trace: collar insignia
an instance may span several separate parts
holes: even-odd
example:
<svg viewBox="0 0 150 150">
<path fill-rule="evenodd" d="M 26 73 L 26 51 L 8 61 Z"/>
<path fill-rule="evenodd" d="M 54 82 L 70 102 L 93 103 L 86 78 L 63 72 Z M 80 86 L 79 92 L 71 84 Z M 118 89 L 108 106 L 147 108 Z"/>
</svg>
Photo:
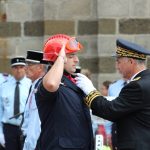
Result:
<svg viewBox="0 0 150 150">
<path fill-rule="evenodd" d="M 137 77 L 132 80 L 132 81 L 136 81 L 140 79 L 142 77 Z"/>
</svg>

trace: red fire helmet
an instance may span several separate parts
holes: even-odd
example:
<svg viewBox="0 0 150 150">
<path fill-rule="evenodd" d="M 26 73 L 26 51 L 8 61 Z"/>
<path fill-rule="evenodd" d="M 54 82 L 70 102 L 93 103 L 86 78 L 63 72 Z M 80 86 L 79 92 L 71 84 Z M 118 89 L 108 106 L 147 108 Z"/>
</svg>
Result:
<svg viewBox="0 0 150 150">
<path fill-rule="evenodd" d="M 54 62 L 58 56 L 59 53 L 61 49 L 63 44 L 66 43 L 65 50 L 66 54 L 75 52 L 79 51 L 79 50 L 84 47 L 74 38 L 76 37 L 71 37 L 67 35 L 63 34 L 58 34 L 51 36 L 46 42 L 44 45 L 43 54 L 43 60 Z"/>
</svg>

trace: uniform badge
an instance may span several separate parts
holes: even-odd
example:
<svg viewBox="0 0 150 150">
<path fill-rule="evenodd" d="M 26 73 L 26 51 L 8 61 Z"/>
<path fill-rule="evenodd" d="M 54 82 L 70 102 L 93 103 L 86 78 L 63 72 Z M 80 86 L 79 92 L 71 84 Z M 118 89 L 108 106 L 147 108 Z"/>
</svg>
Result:
<svg viewBox="0 0 150 150">
<path fill-rule="evenodd" d="M 62 82 L 60 82 L 60 85 L 67 86 Z"/>
<path fill-rule="evenodd" d="M 33 93 L 37 93 L 37 88 L 35 88 L 33 92 Z"/>
<path fill-rule="evenodd" d="M 138 77 L 136 78 L 135 78 L 131 81 L 136 81 L 140 79 L 142 77 Z"/>
<path fill-rule="evenodd" d="M 8 105 L 9 103 L 9 99 L 6 97 L 3 98 L 5 103 L 6 104 Z"/>
</svg>

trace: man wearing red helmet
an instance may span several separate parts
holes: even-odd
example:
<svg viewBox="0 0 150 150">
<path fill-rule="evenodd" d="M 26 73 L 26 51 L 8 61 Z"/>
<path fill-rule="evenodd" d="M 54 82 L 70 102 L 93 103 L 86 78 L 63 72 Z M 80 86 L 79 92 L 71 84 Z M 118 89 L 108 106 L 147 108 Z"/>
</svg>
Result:
<svg viewBox="0 0 150 150">
<path fill-rule="evenodd" d="M 43 59 L 51 62 L 54 64 L 51 68 L 43 78 L 43 79 L 39 86 L 38 90 L 36 94 L 37 105 L 40 117 L 41 123 L 41 134 L 37 144 L 37 150 L 62 150 L 67 149 L 72 150 L 70 149 L 77 150 L 93 150 L 93 135 L 92 131 L 91 120 L 89 110 L 86 106 L 83 101 L 84 93 L 76 86 L 75 81 L 71 76 L 76 70 L 76 65 L 78 64 L 79 60 L 77 56 L 77 53 L 82 47 L 80 43 L 76 41 L 76 39 L 63 34 L 59 34 L 53 36 L 48 39 L 44 46 L 44 52 Z"/>
</svg>

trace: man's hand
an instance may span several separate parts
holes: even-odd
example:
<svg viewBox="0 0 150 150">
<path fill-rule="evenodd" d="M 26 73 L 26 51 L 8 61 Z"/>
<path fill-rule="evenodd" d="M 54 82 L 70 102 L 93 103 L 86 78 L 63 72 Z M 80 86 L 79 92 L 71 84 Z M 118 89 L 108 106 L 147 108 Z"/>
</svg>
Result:
<svg viewBox="0 0 150 150">
<path fill-rule="evenodd" d="M 62 57 L 64 59 L 64 63 L 68 62 L 67 61 L 65 49 L 66 44 L 65 43 L 63 44 L 58 56 Z"/>
<path fill-rule="evenodd" d="M 90 79 L 88 78 L 84 75 L 80 73 L 77 73 L 77 77 L 75 78 L 76 80 L 76 84 L 79 88 L 83 90 L 83 92 L 87 95 L 91 92 L 97 89 L 93 86 L 93 85 L 91 81 L 92 80 L 88 80 Z"/>
<path fill-rule="evenodd" d="M 5 141 L 4 134 L 0 133 L 0 143 L 4 148 L 5 146 Z"/>
</svg>

